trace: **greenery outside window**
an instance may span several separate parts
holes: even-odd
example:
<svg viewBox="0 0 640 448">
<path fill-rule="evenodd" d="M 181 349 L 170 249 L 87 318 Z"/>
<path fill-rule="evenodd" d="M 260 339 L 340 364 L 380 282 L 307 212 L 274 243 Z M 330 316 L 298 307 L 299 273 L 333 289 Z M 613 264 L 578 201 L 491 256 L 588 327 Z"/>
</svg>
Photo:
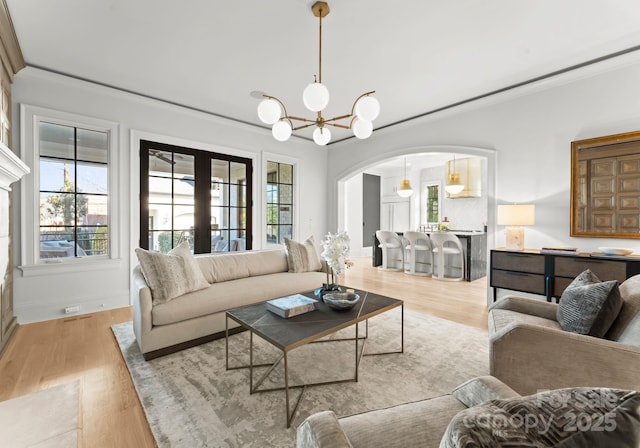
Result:
<svg viewBox="0 0 640 448">
<path fill-rule="evenodd" d="M 284 238 L 293 238 L 294 228 L 293 229 L 294 215 L 294 165 L 272 161 L 267 162 L 266 202 L 267 244 L 284 244 Z"/>
<path fill-rule="evenodd" d="M 426 223 L 435 223 L 439 222 L 439 184 L 426 185 L 426 192 L 425 196 L 426 200 Z"/>
</svg>

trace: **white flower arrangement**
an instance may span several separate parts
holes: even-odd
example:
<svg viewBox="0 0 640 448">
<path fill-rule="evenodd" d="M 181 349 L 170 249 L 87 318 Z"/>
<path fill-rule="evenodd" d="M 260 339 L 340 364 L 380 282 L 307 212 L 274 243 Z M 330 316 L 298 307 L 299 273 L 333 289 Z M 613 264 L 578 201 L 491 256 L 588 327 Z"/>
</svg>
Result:
<svg viewBox="0 0 640 448">
<path fill-rule="evenodd" d="M 322 244 L 323 248 L 322 256 L 331 270 L 332 274 L 339 275 L 344 273 L 346 269 L 352 265 L 352 261 L 348 260 L 350 239 L 346 231 L 342 231 L 335 234 L 329 232 L 325 237 Z"/>
</svg>

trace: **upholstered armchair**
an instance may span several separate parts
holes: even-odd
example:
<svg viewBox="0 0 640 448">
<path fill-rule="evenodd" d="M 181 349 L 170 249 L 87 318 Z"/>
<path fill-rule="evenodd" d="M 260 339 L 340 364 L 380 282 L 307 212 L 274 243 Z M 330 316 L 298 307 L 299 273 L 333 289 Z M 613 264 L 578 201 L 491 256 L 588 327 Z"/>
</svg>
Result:
<svg viewBox="0 0 640 448">
<path fill-rule="evenodd" d="M 557 320 L 558 305 L 527 298 L 509 297 L 496 302 L 489 310 L 490 373 L 521 394 L 532 394 L 541 389 L 554 389 L 566 387 L 586 386 L 607 387 L 640 390 L 640 275 L 626 280 L 619 288 L 623 303 L 621 311 L 603 338 L 573 333 L 563 330 Z"/>
</svg>

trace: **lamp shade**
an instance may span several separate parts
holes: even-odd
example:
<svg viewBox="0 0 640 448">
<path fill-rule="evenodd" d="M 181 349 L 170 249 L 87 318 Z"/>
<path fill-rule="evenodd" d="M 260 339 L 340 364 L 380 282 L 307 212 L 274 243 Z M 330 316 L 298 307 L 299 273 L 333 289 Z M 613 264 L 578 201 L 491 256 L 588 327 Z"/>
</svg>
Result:
<svg viewBox="0 0 640 448">
<path fill-rule="evenodd" d="M 461 192 L 464 188 L 464 184 L 461 183 L 460 178 L 458 173 L 452 173 L 449 177 L 447 184 L 445 186 L 445 191 L 450 194 L 457 194 Z"/>
<path fill-rule="evenodd" d="M 306 108 L 315 112 L 323 110 L 328 105 L 330 97 L 327 87 L 320 83 L 315 82 L 308 85 L 303 92 L 303 102 Z"/>
<path fill-rule="evenodd" d="M 400 185 L 397 191 L 397 194 L 401 197 L 409 197 L 413 194 L 413 190 L 410 184 L 410 183 L 409 179 L 404 179 L 400 181 Z"/>
<path fill-rule="evenodd" d="M 511 205 L 498 205 L 497 210 L 497 224 L 500 225 L 510 226 L 535 225 L 535 205 L 531 204 L 513 204 Z"/>
</svg>

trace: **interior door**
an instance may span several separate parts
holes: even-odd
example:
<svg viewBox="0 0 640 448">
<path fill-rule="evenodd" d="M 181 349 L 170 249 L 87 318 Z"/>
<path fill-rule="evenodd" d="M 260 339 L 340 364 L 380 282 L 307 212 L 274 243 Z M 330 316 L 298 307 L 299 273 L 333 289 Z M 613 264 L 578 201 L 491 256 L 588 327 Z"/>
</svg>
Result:
<svg viewBox="0 0 640 448">
<path fill-rule="evenodd" d="M 363 173 L 363 201 L 362 199 L 363 208 L 362 212 L 363 218 L 363 222 L 362 247 L 371 247 L 373 240 L 372 236 L 376 231 L 380 229 L 381 197 L 381 180 L 379 176 Z"/>
</svg>

